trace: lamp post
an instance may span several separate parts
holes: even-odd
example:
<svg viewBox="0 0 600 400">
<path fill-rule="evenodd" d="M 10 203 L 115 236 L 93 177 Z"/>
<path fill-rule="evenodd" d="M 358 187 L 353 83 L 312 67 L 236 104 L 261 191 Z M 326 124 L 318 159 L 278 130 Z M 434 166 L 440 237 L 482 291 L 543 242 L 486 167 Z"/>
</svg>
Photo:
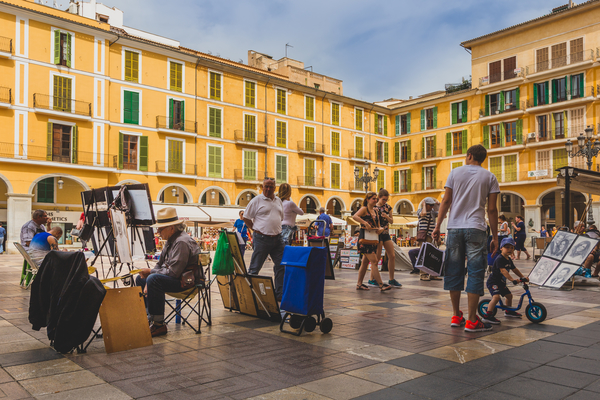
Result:
<svg viewBox="0 0 600 400">
<path fill-rule="evenodd" d="M 575 152 L 573 148 L 573 143 L 568 139 L 565 145 L 567 154 L 570 158 L 581 156 L 586 158 L 587 169 L 592 170 L 593 159 L 600 151 L 600 141 L 593 135 L 594 131 L 593 127 L 588 125 L 585 131 L 585 137 L 583 133 L 578 136 L 577 141 L 579 148 Z M 593 212 L 592 207 L 589 207 L 588 214 L 588 225 L 594 224 Z M 591 194 L 588 194 L 588 198 L 591 199 Z"/>
<path fill-rule="evenodd" d="M 364 186 L 365 193 L 368 192 L 369 184 L 373 181 L 377 181 L 377 179 L 379 174 L 379 170 L 376 166 L 373 172 L 373 176 L 368 172 L 369 164 L 366 162 L 363 176 L 360 176 L 360 172 L 359 168 L 355 166 L 354 173 L 355 178 L 355 182 L 362 182 Z"/>
</svg>

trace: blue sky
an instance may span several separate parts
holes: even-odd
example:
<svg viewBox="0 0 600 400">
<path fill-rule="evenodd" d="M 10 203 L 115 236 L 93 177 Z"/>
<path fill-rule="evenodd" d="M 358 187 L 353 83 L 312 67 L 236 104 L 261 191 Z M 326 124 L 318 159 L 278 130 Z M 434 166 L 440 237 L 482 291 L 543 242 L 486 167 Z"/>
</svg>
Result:
<svg viewBox="0 0 600 400">
<path fill-rule="evenodd" d="M 124 25 L 179 40 L 182 46 L 218 55 L 236 61 L 247 61 L 247 51 L 251 49 L 271 55 L 276 59 L 284 56 L 285 44 L 289 43 L 294 47 L 288 49 L 288 57 L 302 61 L 316 72 L 344 80 L 344 95 L 371 102 L 391 98 L 405 98 L 444 89 L 444 84 L 460 82 L 461 77 L 470 77 L 470 55 L 460 46 L 461 42 L 549 13 L 551 9 L 568 2 L 540 0 L 504 0 L 500 1 L 480 0 L 398 0 L 392 1 L 320 0 L 289 1 L 279 0 L 101 0 L 104 4 L 124 10 Z"/>
</svg>

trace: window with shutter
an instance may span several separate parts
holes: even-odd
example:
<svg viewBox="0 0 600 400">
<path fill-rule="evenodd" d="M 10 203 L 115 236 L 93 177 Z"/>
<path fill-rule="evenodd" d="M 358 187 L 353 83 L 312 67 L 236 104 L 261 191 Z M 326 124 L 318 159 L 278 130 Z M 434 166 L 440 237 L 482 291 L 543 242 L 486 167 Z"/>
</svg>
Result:
<svg viewBox="0 0 600 400">
<path fill-rule="evenodd" d="M 123 119 L 124 123 L 133 124 L 139 124 L 139 92 L 123 91 L 124 104 L 124 108 L 123 112 L 124 117 Z"/>
<path fill-rule="evenodd" d="M 551 46 L 552 60 L 551 64 L 551 68 L 556 68 L 561 67 L 567 65 L 567 44 L 568 43 L 564 42 Z"/>
<path fill-rule="evenodd" d="M 398 142 L 394 143 L 394 163 L 396 163 L 396 164 L 400 162 L 400 144 L 401 143 Z"/>
<path fill-rule="evenodd" d="M 560 111 L 562 112 L 553 113 L 552 115 L 554 127 L 552 134 L 553 135 L 553 139 L 561 139 L 565 137 L 565 123 L 564 112 Z"/>
<path fill-rule="evenodd" d="M 208 177 L 221 178 L 222 174 L 221 164 L 222 158 L 222 147 L 212 146 L 208 145 Z"/>
<path fill-rule="evenodd" d="M 305 150 L 308 151 L 314 152 L 315 150 L 315 128 L 306 126 L 305 129 Z"/>
<path fill-rule="evenodd" d="M 507 58 L 503 60 L 503 79 L 506 80 L 516 77 L 516 75 L 514 71 L 516 68 L 516 56 L 512 56 L 514 57 Z"/>
<path fill-rule="evenodd" d="M 256 180 L 257 178 L 256 163 L 257 159 L 256 155 L 256 151 L 251 151 L 243 150 L 243 168 L 244 166 L 243 172 L 244 180 Z"/>
<path fill-rule="evenodd" d="M 512 90 L 505 91 L 503 92 L 504 102 L 504 111 L 508 112 L 511 111 L 518 110 L 519 106 L 516 97 L 517 90 L 516 89 L 512 89 Z"/>
<path fill-rule="evenodd" d="M 393 193 L 400 193 L 400 171 L 397 171 L 397 170 L 393 172 Z"/>
<path fill-rule="evenodd" d="M 385 142 L 384 145 L 384 163 L 388 163 L 389 161 L 389 143 Z"/>
<path fill-rule="evenodd" d="M 286 148 L 287 146 L 287 126 L 286 122 L 281 121 L 277 121 L 276 123 L 277 127 L 277 147 L 281 147 Z"/>
<path fill-rule="evenodd" d="M 517 121 L 511 121 L 513 122 L 508 122 L 504 123 L 505 137 L 505 145 L 507 146 L 516 145 L 517 140 L 516 129 Z"/>
<path fill-rule="evenodd" d="M 363 128 L 363 110 L 361 109 L 355 109 L 355 129 L 358 130 L 362 130 Z"/>
<path fill-rule="evenodd" d="M 384 189 L 386 185 L 385 184 L 385 170 L 379 170 L 379 173 L 377 179 L 377 183 L 376 192 L 379 192 L 379 190 Z"/>
<path fill-rule="evenodd" d="M 579 98 L 584 97 L 583 78 L 583 73 L 579 74 L 570 76 L 570 99 L 575 99 Z"/>
<path fill-rule="evenodd" d="M 276 182 L 277 184 L 286 183 L 287 181 L 287 157 L 282 155 L 276 155 Z"/>
<path fill-rule="evenodd" d="M 490 125 L 489 127 L 490 131 L 490 136 L 491 148 L 494 148 L 501 147 L 500 132 L 500 127 L 499 123 L 494 125 Z"/>
<path fill-rule="evenodd" d="M 412 191 L 411 190 L 411 185 L 410 178 L 411 170 L 402 170 L 399 172 L 400 182 L 400 193 L 404 193 Z"/>
<path fill-rule="evenodd" d="M 337 103 L 331 103 L 331 124 L 334 125 L 339 126 L 340 124 L 340 105 Z"/>
<path fill-rule="evenodd" d="M 72 57 L 72 35 L 66 32 L 62 32 L 58 29 L 54 29 L 54 64 L 64 66 L 71 67 Z"/>
<path fill-rule="evenodd" d="M 332 131 L 331 134 L 331 147 L 332 155 L 336 156 L 340 156 L 340 133 L 338 132 Z"/>
<path fill-rule="evenodd" d="M 537 116 L 536 120 L 537 124 L 537 128 L 538 140 L 541 141 L 548 140 L 549 134 L 548 120 L 548 116 L 547 115 L 543 115 L 541 116 Z"/>
<path fill-rule="evenodd" d="M 222 138 L 222 110 L 220 109 L 209 107 L 209 136 L 213 137 Z"/>
<path fill-rule="evenodd" d="M 305 159 L 304 165 L 305 169 L 304 184 L 307 186 L 314 186 L 316 185 L 315 176 L 315 160 L 313 159 Z"/>
<path fill-rule="evenodd" d="M 410 114 L 400 115 L 400 135 L 410 133 L 408 123 Z"/>
<path fill-rule="evenodd" d="M 36 188 L 37 200 L 38 203 L 54 203 L 54 178 L 45 178 L 47 179 L 40 180 L 37 184 Z"/>
<path fill-rule="evenodd" d="M 409 153 L 410 152 L 409 147 L 409 141 L 405 141 L 400 143 L 400 162 L 407 162 L 410 160 Z"/>
<path fill-rule="evenodd" d="M 464 164 L 463 163 L 462 161 L 457 161 L 459 162 L 452 162 L 451 167 L 452 170 L 456 168 L 460 167 Z"/>
<path fill-rule="evenodd" d="M 277 89 L 277 112 L 281 114 L 286 114 L 287 112 L 287 107 L 286 102 L 287 98 L 287 94 L 286 90 L 281 89 Z"/>
<path fill-rule="evenodd" d="M 435 171 L 436 167 L 434 166 L 428 166 L 430 167 L 425 167 L 423 168 L 424 178 L 424 186 L 422 190 L 427 190 L 436 189 L 435 175 L 436 175 Z"/>
<path fill-rule="evenodd" d="M 583 54 L 584 56 L 583 47 L 583 38 L 577 38 L 579 39 L 574 39 L 570 41 L 569 45 L 570 57 L 570 64 L 577 63 L 583 61 Z"/>
<path fill-rule="evenodd" d="M 53 80 L 53 109 L 58 111 L 71 112 L 71 96 L 72 80 L 66 77 L 54 75 Z"/>
<path fill-rule="evenodd" d="M 148 137 L 146 136 L 142 136 L 140 137 L 139 138 L 139 170 L 142 171 L 148 171 Z"/>
<path fill-rule="evenodd" d="M 549 55 L 548 48 L 544 48 L 536 50 L 536 72 L 539 72 L 544 71 L 549 69 Z"/>
<path fill-rule="evenodd" d="M 183 68 L 182 64 L 175 62 L 170 62 L 170 90 L 182 92 L 182 80 Z"/>
<path fill-rule="evenodd" d="M 52 126 L 52 161 L 67 163 L 71 163 L 72 159 L 72 126 L 53 123 Z"/>
<path fill-rule="evenodd" d="M 125 50 L 125 71 L 124 75 L 126 81 L 137 82 L 139 81 L 139 53 Z"/>
<path fill-rule="evenodd" d="M 184 115 L 184 101 L 175 100 L 170 98 L 170 107 L 169 124 L 169 128 L 177 130 L 185 130 Z"/>
<path fill-rule="evenodd" d="M 570 125 L 569 129 L 570 131 L 568 137 L 575 137 L 580 134 L 584 134 L 585 126 L 584 116 L 585 108 L 579 108 L 577 109 L 573 109 L 569 111 L 569 125 Z"/>
<path fill-rule="evenodd" d="M 338 163 L 331 163 L 331 187 L 335 189 L 340 189 L 340 182 L 341 178 L 340 171 L 340 164 Z"/>
<path fill-rule="evenodd" d="M 138 136 L 132 135 L 121 134 L 122 142 L 120 148 L 122 148 L 122 165 L 121 169 L 138 170 Z"/>
<path fill-rule="evenodd" d="M 559 172 L 555 171 L 557 170 L 568 165 L 568 160 L 566 151 L 563 147 L 562 149 L 556 149 L 552 150 L 552 161 L 553 177 L 557 176 Z"/>
<path fill-rule="evenodd" d="M 255 82 L 245 81 L 245 106 L 248 107 L 256 107 L 256 84 Z"/>
<path fill-rule="evenodd" d="M 489 64 L 489 84 L 501 81 L 502 77 L 501 72 L 501 60 L 490 63 Z"/>
<path fill-rule="evenodd" d="M 221 95 L 222 75 L 214 72 L 210 72 L 210 98 L 214 100 L 222 100 Z"/>
<path fill-rule="evenodd" d="M 175 173 L 183 173 L 183 153 L 184 141 L 178 140 L 174 140 L 170 139 L 166 142 L 168 142 L 168 168 L 166 172 Z"/>
<path fill-rule="evenodd" d="M 256 142 L 256 116 L 254 115 L 250 115 L 246 114 L 245 116 L 244 114 L 244 141 L 252 142 Z"/>
<path fill-rule="evenodd" d="M 363 158 L 364 154 L 363 149 L 363 138 L 358 136 L 356 137 L 355 138 L 355 157 L 358 158 Z"/>
<path fill-rule="evenodd" d="M 462 154 L 462 140 L 463 142 L 462 135 L 463 135 L 462 131 L 458 131 L 460 132 L 453 132 L 452 135 L 452 155 L 457 155 Z"/>
<path fill-rule="evenodd" d="M 500 156 L 496 157 L 490 157 L 489 160 L 490 172 L 495 175 L 498 181 L 498 182 L 502 182 L 502 158 L 503 157 Z"/>
<path fill-rule="evenodd" d="M 536 170 L 543 170 L 547 171 L 547 175 L 543 177 L 538 177 L 538 179 L 545 179 L 548 177 L 552 176 L 550 154 L 550 150 L 544 150 L 536 152 Z"/>
<path fill-rule="evenodd" d="M 512 182 L 517 181 L 517 154 L 504 156 L 504 182 Z"/>
<path fill-rule="evenodd" d="M 314 121 L 314 98 L 309 96 L 305 96 L 305 119 L 309 120 Z"/>
<path fill-rule="evenodd" d="M 383 147 L 384 143 L 379 141 L 376 141 L 376 162 L 383 163 Z"/>
</svg>

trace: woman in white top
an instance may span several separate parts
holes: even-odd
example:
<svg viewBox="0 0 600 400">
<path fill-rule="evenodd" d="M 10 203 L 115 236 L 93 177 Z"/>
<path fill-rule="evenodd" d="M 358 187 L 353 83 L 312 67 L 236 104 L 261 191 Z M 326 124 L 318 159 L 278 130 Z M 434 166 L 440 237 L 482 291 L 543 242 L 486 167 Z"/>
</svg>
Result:
<svg viewBox="0 0 600 400">
<path fill-rule="evenodd" d="M 291 186 L 287 183 L 282 183 L 279 188 L 278 196 L 281 200 L 283 204 L 284 217 L 282 223 L 282 240 L 285 245 L 290 245 L 297 229 L 296 224 L 296 219 L 297 215 L 302 215 L 305 213 L 290 199 L 291 195 Z"/>
<path fill-rule="evenodd" d="M 502 239 L 507 237 L 510 236 L 511 231 L 506 218 L 504 215 L 500 215 L 498 218 L 499 227 L 498 231 L 499 241 L 502 241 Z"/>
</svg>

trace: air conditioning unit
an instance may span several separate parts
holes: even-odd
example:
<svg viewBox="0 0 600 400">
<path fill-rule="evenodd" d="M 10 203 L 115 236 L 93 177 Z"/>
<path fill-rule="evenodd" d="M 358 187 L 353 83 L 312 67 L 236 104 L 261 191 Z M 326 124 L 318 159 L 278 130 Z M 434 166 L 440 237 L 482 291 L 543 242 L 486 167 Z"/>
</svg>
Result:
<svg viewBox="0 0 600 400">
<path fill-rule="evenodd" d="M 536 138 L 536 133 L 534 132 L 532 132 L 527 134 L 527 138 L 530 140 L 535 140 Z"/>
</svg>

